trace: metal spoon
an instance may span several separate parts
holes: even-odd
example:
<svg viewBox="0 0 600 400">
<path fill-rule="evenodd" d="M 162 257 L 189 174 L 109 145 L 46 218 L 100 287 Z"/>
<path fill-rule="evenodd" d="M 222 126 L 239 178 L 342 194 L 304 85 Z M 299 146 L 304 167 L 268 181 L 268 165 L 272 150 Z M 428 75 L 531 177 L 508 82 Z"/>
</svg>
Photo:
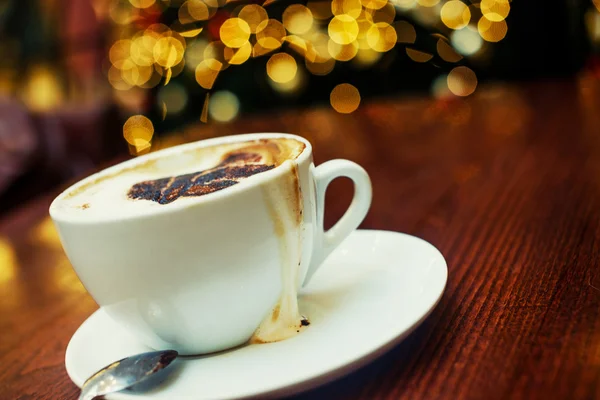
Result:
<svg viewBox="0 0 600 400">
<path fill-rule="evenodd" d="M 166 350 L 143 353 L 125 358 L 115 362 L 103 368 L 94 374 L 83 383 L 81 394 L 78 400 L 92 400 L 97 397 L 123 390 L 141 382 L 145 380 L 157 372 L 167 367 L 178 356 L 178 352 L 173 350 Z"/>
</svg>

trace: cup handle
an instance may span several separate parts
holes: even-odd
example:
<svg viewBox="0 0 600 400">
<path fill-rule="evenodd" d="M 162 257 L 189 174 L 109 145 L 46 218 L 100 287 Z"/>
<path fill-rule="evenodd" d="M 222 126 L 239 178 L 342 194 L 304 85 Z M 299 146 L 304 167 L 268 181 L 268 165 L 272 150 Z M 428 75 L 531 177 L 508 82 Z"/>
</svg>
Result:
<svg viewBox="0 0 600 400">
<path fill-rule="evenodd" d="M 315 243 L 311 261 L 303 285 L 308 284 L 316 271 L 329 254 L 353 231 L 358 227 L 365 217 L 371 205 L 372 193 L 371 181 L 366 171 L 359 165 L 348 160 L 339 159 L 327 161 L 315 168 L 313 173 L 316 189 L 316 212 Z M 354 196 L 349 208 L 336 224 L 328 230 L 324 232 L 324 211 L 325 195 L 328 185 L 335 179 L 341 177 L 348 177 L 354 182 Z"/>
</svg>

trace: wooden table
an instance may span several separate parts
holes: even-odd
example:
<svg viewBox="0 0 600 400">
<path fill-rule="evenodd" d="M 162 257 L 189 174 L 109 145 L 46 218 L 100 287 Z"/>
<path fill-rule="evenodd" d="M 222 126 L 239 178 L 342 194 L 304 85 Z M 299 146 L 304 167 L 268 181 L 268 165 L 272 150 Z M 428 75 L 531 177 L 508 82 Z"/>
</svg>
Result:
<svg viewBox="0 0 600 400">
<path fill-rule="evenodd" d="M 402 231 L 424 238 L 439 248 L 450 265 L 447 289 L 434 313 L 407 340 L 373 363 L 344 378 L 294 398 L 405 399 L 600 399 L 600 83 L 584 76 L 576 81 L 481 87 L 475 96 L 462 100 L 403 99 L 364 104 L 352 115 L 340 115 L 327 108 L 242 119 L 232 124 L 195 127 L 173 140 L 187 140 L 248 131 L 281 131 L 302 134 L 315 143 L 317 163 L 339 156 L 361 163 L 371 173 L 374 189 L 373 207 L 362 227 Z M 0 221 L 0 399 L 76 399 L 78 391 L 66 375 L 63 363 L 65 348 L 76 328 L 97 308 L 76 277 L 64 255 L 46 211 L 52 196 L 41 196 Z M 350 186 L 344 181 L 335 183 L 328 196 L 328 224 L 340 217 L 350 198 Z"/>
</svg>

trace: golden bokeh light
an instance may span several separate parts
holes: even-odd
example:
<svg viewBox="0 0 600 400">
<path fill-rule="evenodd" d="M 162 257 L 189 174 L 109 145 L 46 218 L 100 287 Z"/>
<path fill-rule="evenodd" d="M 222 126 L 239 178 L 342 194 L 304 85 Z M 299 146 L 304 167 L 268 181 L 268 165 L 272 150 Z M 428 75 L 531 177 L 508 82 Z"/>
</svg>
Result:
<svg viewBox="0 0 600 400">
<path fill-rule="evenodd" d="M 382 8 L 375 10 L 368 10 L 368 14 L 370 14 L 372 22 L 376 23 L 379 22 L 384 22 L 390 24 L 392 24 L 396 16 L 396 10 L 393 4 L 388 2 Z"/>
<path fill-rule="evenodd" d="M 32 111 L 46 111 L 54 109 L 61 105 L 64 101 L 65 95 L 64 91 L 58 78 L 59 75 L 57 71 L 45 65 L 39 65 L 30 68 L 27 74 L 26 82 L 20 93 L 23 101 Z"/>
<path fill-rule="evenodd" d="M 207 63 L 206 65 L 212 69 L 218 71 L 226 70 L 229 66 L 229 64 L 226 60 L 226 54 L 227 48 L 223 42 L 215 41 L 208 44 L 204 50 L 204 59 Z"/>
<path fill-rule="evenodd" d="M 303 34 L 309 31 L 313 25 L 313 16 L 311 11 L 303 5 L 297 4 L 292 4 L 286 8 L 282 16 L 283 25 L 290 33 L 297 34 Z"/>
<path fill-rule="evenodd" d="M 417 3 L 416 4 L 416 0 L 391 0 L 391 3 L 396 7 L 400 8 L 404 10 L 409 10 L 415 7 Z"/>
<path fill-rule="evenodd" d="M 312 63 L 323 63 L 326 61 L 332 60 L 328 49 L 328 42 L 330 39 L 328 35 L 319 31 L 317 31 L 306 37 L 306 42 L 307 50 L 304 58 Z"/>
<path fill-rule="evenodd" d="M 138 8 L 143 9 L 151 7 L 155 2 L 157 0 L 129 0 L 132 6 Z"/>
<path fill-rule="evenodd" d="M 230 18 L 225 20 L 221 26 L 219 31 L 221 40 L 227 47 L 235 48 L 239 48 L 248 42 L 251 33 L 250 28 L 247 22 L 240 18 Z"/>
<path fill-rule="evenodd" d="M 209 43 L 206 40 L 199 38 L 188 43 L 187 49 L 184 56 L 185 64 L 186 68 L 191 71 L 195 71 L 197 66 L 204 58 L 204 51 Z"/>
<path fill-rule="evenodd" d="M 308 1 L 307 6 L 311 11 L 314 18 L 320 20 L 326 20 L 333 16 L 330 3 L 327 1 L 317 0 L 312 1 Z"/>
<path fill-rule="evenodd" d="M 480 5 L 481 12 L 489 21 L 499 22 L 504 20 L 508 15 L 510 11 L 510 5 L 508 0 L 481 0 Z"/>
<path fill-rule="evenodd" d="M 406 48 L 406 52 L 409 58 L 416 62 L 423 63 L 430 61 L 433 57 L 433 55 L 429 53 L 422 51 L 410 48 Z"/>
<path fill-rule="evenodd" d="M 330 22 L 328 26 L 328 30 L 329 36 L 332 40 L 339 44 L 349 44 L 355 40 L 356 40 L 359 32 L 359 27 L 356 20 L 349 15 L 345 14 L 341 14 L 334 17 Z"/>
<path fill-rule="evenodd" d="M 444 4 L 441 10 L 441 19 L 444 24 L 449 28 L 456 30 L 461 29 L 467 26 L 470 21 L 471 17 L 471 13 L 468 6 L 460 0 L 450 0 Z"/>
<path fill-rule="evenodd" d="M 353 85 L 346 83 L 336 85 L 330 94 L 330 104 L 338 113 L 348 114 L 354 112 L 359 107 L 361 99 L 358 89 Z"/>
<path fill-rule="evenodd" d="M 363 10 L 357 20 L 357 22 L 359 29 L 357 40 L 360 49 L 370 49 L 367 40 L 367 34 L 369 30 L 373 25 L 373 21 L 371 13 L 367 10 Z"/>
<path fill-rule="evenodd" d="M 268 16 L 267 12 L 264 8 L 259 5 L 255 4 L 251 4 L 243 7 L 239 12 L 238 17 L 245 21 L 249 25 L 251 33 L 256 33 L 258 26 L 264 21 L 268 21 Z"/>
<path fill-rule="evenodd" d="M 201 28 L 185 30 L 180 32 L 181 36 L 188 38 L 193 38 L 197 36 L 203 31 L 203 27 L 199 27 Z"/>
<path fill-rule="evenodd" d="M 122 63 L 130 57 L 130 53 L 132 41 L 128 39 L 119 40 L 114 43 L 109 50 L 109 59 L 113 65 L 117 68 L 121 68 Z"/>
<path fill-rule="evenodd" d="M 132 85 L 129 84 L 124 81 L 121 75 L 121 71 L 117 68 L 113 66 L 111 66 L 108 71 L 107 76 L 109 82 L 111 86 L 115 89 L 119 91 L 125 91 L 131 89 Z"/>
<path fill-rule="evenodd" d="M 397 41 L 397 37 L 395 29 L 390 25 L 384 22 L 379 22 L 374 24 L 373 24 L 367 33 L 367 41 L 370 47 L 374 50 L 380 52 L 386 52 L 392 49 L 395 45 Z"/>
<path fill-rule="evenodd" d="M 454 63 L 460 61 L 463 57 L 455 51 L 449 43 L 445 40 L 440 38 L 437 43 L 436 48 L 439 55 L 444 61 Z"/>
<path fill-rule="evenodd" d="M 270 57 L 267 63 L 267 73 L 270 79 L 279 83 L 285 83 L 293 80 L 297 72 L 297 65 L 295 59 L 287 53 L 276 53 Z"/>
<path fill-rule="evenodd" d="M 305 81 L 305 74 L 302 68 L 298 68 L 297 72 L 292 80 L 282 83 L 276 82 L 272 80 L 268 80 L 271 87 L 278 92 L 282 94 L 291 96 L 299 94 L 301 89 L 304 85 Z"/>
<path fill-rule="evenodd" d="M 471 28 L 471 24 L 469 26 L 460 30 L 453 31 L 450 36 L 450 40 L 452 45 L 459 53 L 463 55 L 468 56 L 472 55 L 478 52 L 481 48 L 483 44 L 483 40 L 476 30 Z"/>
<path fill-rule="evenodd" d="M 137 65 L 142 66 L 150 66 L 154 64 L 154 60 L 153 49 L 157 42 L 157 38 L 149 34 L 143 34 L 131 41 L 129 53 L 131 58 Z"/>
<path fill-rule="evenodd" d="M 120 70 L 122 79 L 129 85 L 134 86 L 141 86 L 149 81 L 154 72 L 154 68 L 150 66 L 144 66 L 136 65 L 133 61 L 129 60 L 125 60 Z"/>
<path fill-rule="evenodd" d="M 184 47 L 181 41 L 172 36 L 162 38 L 157 41 L 153 49 L 153 55 L 156 63 L 165 68 L 170 68 L 178 64 L 182 61 L 184 53 Z"/>
<path fill-rule="evenodd" d="M 416 39 L 416 31 L 412 24 L 406 21 L 396 21 L 394 24 L 394 29 L 396 30 L 397 38 L 397 43 L 406 43 L 411 44 L 415 43 Z"/>
<path fill-rule="evenodd" d="M 275 49 L 270 48 L 270 49 L 265 48 L 259 43 L 255 43 L 252 49 L 252 57 L 256 58 L 259 57 L 266 55 L 273 52 Z"/>
<path fill-rule="evenodd" d="M 274 19 L 269 19 L 260 23 L 257 29 L 256 35 L 257 43 L 261 45 L 265 49 L 276 49 L 281 46 L 286 35 L 285 29 L 282 23 Z"/>
<path fill-rule="evenodd" d="M 118 24 L 122 25 L 126 25 L 131 23 L 137 16 L 136 10 L 126 3 L 127 2 L 119 1 L 117 2 L 111 2 L 109 9 L 109 15 L 112 20 Z"/>
<path fill-rule="evenodd" d="M 386 5 L 387 4 L 387 0 L 361 0 L 362 5 L 367 9 L 376 10 L 380 9 Z"/>
<path fill-rule="evenodd" d="M 305 60 L 306 69 L 314 75 L 323 76 L 328 74 L 334 69 L 335 65 L 335 59 L 331 58 L 325 59 L 320 58 L 318 61 L 311 61 L 308 59 Z"/>
<path fill-rule="evenodd" d="M 219 70 L 215 70 L 208 65 L 211 64 L 208 60 L 203 60 L 196 68 L 195 73 L 195 77 L 198 84 L 205 89 L 210 90 L 213 86 L 216 79 L 219 73 Z"/>
<path fill-rule="evenodd" d="M 151 142 L 154 132 L 154 128 L 152 122 L 147 117 L 140 115 L 133 115 L 125 123 L 123 127 L 123 135 L 126 141 L 131 145 L 137 147 L 142 146 L 142 147 Z"/>
<path fill-rule="evenodd" d="M 331 10 L 332 14 L 336 16 L 345 14 L 348 15 L 354 19 L 357 19 L 361 13 L 362 9 L 361 0 L 331 0 Z"/>
<path fill-rule="evenodd" d="M 39 222 L 34 228 L 31 232 L 31 237 L 32 241 L 39 245 L 60 250 L 62 248 L 58 232 L 55 226 L 50 217 L 46 217 Z"/>
<path fill-rule="evenodd" d="M 181 84 L 175 82 L 167 86 L 162 86 L 158 92 L 157 99 L 158 104 L 164 104 L 166 109 L 166 114 L 178 114 L 182 112 L 185 108 L 187 104 L 188 100 L 188 95 L 185 89 Z"/>
<path fill-rule="evenodd" d="M 215 4 L 211 5 L 207 2 L 200 0 L 189 0 L 186 2 L 187 6 L 187 10 L 189 14 L 194 20 L 199 21 L 204 21 L 210 18 L 216 13 L 216 9 Z"/>
<path fill-rule="evenodd" d="M 240 65 L 248 60 L 252 52 L 252 46 L 250 42 L 246 42 L 243 46 L 237 49 L 226 48 L 224 52 L 225 61 L 230 64 L 235 65 Z"/>
<path fill-rule="evenodd" d="M 506 36 L 508 28 L 505 20 L 497 21 L 491 21 L 484 16 L 482 16 L 479 21 L 477 27 L 480 35 L 485 41 L 492 42 L 498 42 L 502 40 Z"/>
<path fill-rule="evenodd" d="M 475 73 L 469 68 L 465 66 L 460 66 L 454 68 L 448 75 L 447 80 L 447 84 L 449 89 L 454 95 L 463 97 L 468 96 L 474 92 L 477 86 L 478 81 Z"/>
<path fill-rule="evenodd" d="M 418 4 L 424 7 L 433 7 L 439 4 L 440 0 L 417 0 Z"/>
<path fill-rule="evenodd" d="M 15 276 L 17 272 L 18 266 L 18 261 L 16 253 L 11 243 L 6 239 L 0 236 L 0 283 L 7 282 Z"/>
<path fill-rule="evenodd" d="M 337 43 L 330 39 L 328 42 L 328 51 L 331 57 L 338 61 L 349 61 L 355 57 L 359 49 L 358 43 L 355 41 L 345 45 L 341 45 Z"/>
<path fill-rule="evenodd" d="M 289 35 L 285 37 L 285 40 L 288 44 L 290 48 L 303 57 L 306 56 L 308 50 L 308 46 L 306 40 L 296 35 Z"/>
<path fill-rule="evenodd" d="M 359 67 L 364 68 L 370 67 L 377 62 L 381 58 L 383 53 L 374 50 L 369 48 L 364 49 L 360 48 L 352 62 Z"/>
<path fill-rule="evenodd" d="M 211 118 L 219 122 L 228 122 L 233 120 L 238 115 L 240 106 L 239 100 L 235 94 L 229 91 L 224 90 L 222 91 L 217 91 L 211 95 L 208 105 L 208 112 Z"/>
</svg>

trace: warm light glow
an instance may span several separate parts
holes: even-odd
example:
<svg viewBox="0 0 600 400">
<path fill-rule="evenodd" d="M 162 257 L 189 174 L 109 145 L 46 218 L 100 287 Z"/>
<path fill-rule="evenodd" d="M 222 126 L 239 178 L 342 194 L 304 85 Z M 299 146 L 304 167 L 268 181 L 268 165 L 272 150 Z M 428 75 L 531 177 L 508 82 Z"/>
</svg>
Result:
<svg viewBox="0 0 600 400">
<path fill-rule="evenodd" d="M 362 5 L 367 9 L 376 10 L 380 9 L 386 5 L 387 4 L 387 0 L 361 0 Z"/>
<path fill-rule="evenodd" d="M 380 52 L 386 52 L 392 49 L 395 45 L 397 41 L 397 37 L 396 32 L 394 28 L 388 24 L 384 22 L 378 22 L 371 26 L 371 27 L 367 33 L 367 41 L 370 47 L 374 50 Z"/>
<path fill-rule="evenodd" d="M 441 10 L 441 18 L 443 23 L 448 27 L 455 30 L 461 29 L 467 26 L 471 18 L 471 14 L 469 8 L 466 4 L 461 1 L 457 0 L 451 0 L 444 4 Z"/>
<path fill-rule="evenodd" d="M 414 61 L 416 62 L 423 63 L 430 61 L 433 57 L 433 55 L 419 50 L 408 48 L 406 48 L 406 52 L 409 57 L 410 58 Z"/>
<path fill-rule="evenodd" d="M 286 8 L 282 16 L 283 25 L 290 33 L 297 34 L 303 34 L 309 31 L 313 24 L 313 17 L 309 8 L 299 4 L 292 4 Z"/>
<path fill-rule="evenodd" d="M 350 84 L 344 83 L 336 86 L 331 92 L 330 97 L 330 101 L 331 105 L 337 112 L 347 114 L 354 112 L 359 106 L 361 99 L 360 94 L 357 88 Z"/>
<path fill-rule="evenodd" d="M 17 272 L 18 264 L 16 253 L 11 243 L 7 239 L 0 237 L 0 283 L 7 282 L 15 276 Z"/>
<path fill-rule="evenodd" d="M 452 46 L 461 54 L 467 56 L 473 55 L 479 51 L 483 45 L 483 41 L 481 37 L 477 31 L 472 30 L 470 26 L 460 30 L 452 32 L 450 38 Z"/>
<path fill-rule="evenodd" d="M 154 72 L 153 67 L 149 66 L 144 66 L 136 65 L 133 61 L 129 60 L 125 60 L 122 64 L 121 71 L 121 76 L 124 81 L 128 84 L 132 86 L 141 86 L 148 82 Z"/>
<path fill-rule="evenodd" d="M 143 34 L 131 41 L 130 46 L 128 51 L 132 61 L 141 66 L 151 66 L 155 63 L 153 52 L 154 47 L 158 41 L 157 38 L 151 35 Z M 121 57 L 121 61 L 126 58 L 124 49 L 116 50 L 115 48 L 117 54 L 113 54 L 114 57 Z"/>
<path fill-rule="evenodd" d="M 209 64 L 214 64 L 207 60 L 203 60 L 196 68 L 195 73 L 195 77 L 198 84 L 205 89 L 211 90 L 213 86 L 216 79 L 219 73 L 218 69 L 214 69 L 209 66 Z M 217 63 L 216 61 L 213 63 Z"/>
<path fill-rule="evenodd" d="M 308 49 L 307 42 L 302 38 L 298 36 L 294 35 L 290 35 L 286 36 L 285 41 L 288 42 L 289 47 L 300 55 L 304 57 L 306 54 Z"/>
<path fill-rule="evenodd" d="M 499 22 L 504 20 L 508 15 L 510 11 L 510 5 L 508 0 L 482 0 L 480 4 L 481 13 L 490 21 Z"/>
<path fill-rule="evenodd" d="M 208 112 L 213 119 L 220 122 L 228 122 L 234 119 L 238 115 L 240 106 L 238 98 L 233 92 L 225 91 L 218 91 L 211 95 L 209 104 L 208 105 Z"/>
<path fill-rule="evenodd" d="M 445 40 L 440 38 L 438 40 L 436 48 L 439 55 L 444 61 L 454 63 L 460 61 L 463 57 L 455 51 L 449 43 Z"/>
<path fill-rule="evenodd" d="M 59 236 L 55 226 L 50 217 L 46 217 L 40 221 L 31 233 L 33 241 L 40 245 L 46 246 L 50 248 L 60 249 L 62 248 Z"/>
<path fill-rule="evenodd" d="M 276 91 L 285 95 L 293 95 L 298 93 L 305 80 L 305 74 L 301 68 L 298 68 L 297 72 L 294 76 L 294 78 L 287 82 L 281 83 L 276 82 L 272 80 L 268 80 L 269 83 Z"/>
<path fill-rule="evenodd" d="M 416 42 L 416 33 L 415 29 L 409 22 L 405 21 L 398 21 L 394 23 L 394 29 L 396 30 L 397 38 L 397 43 L 407 43 L 411 44 Z"/>
<path fill-rule="evenodd" d="M 291 81 L 295 76 L 297 72 L 297 66 L 296 62 L 294 58 L 288 54 L 284 53 L 276 53 L 271 56 L 267 63 L 267 73 L 270 79 L 276 82 L 281 83 L 285 83 Z"/>
<path fill-rule="evenodd" d="M 133 146 L 138 147 L 146 145 L 144 144 L 149 144 L 152 139 L 154 132 L 154 128 L 152 122 L 147 117 L 140 115 L 134 115 L 126 121 L 123 127 L 123 135 L 126 141 Z"/>
<path fill-rule="evenodd" d="M 184 48 L 182 42 L 171 36 L 161 38 L 157 41 L 153 49 L 153 55 L 156 63 L 165 68 L 170 68 L 180 63 L 183 58 Z"/>
<path fill-rule="evenodd" d="M 197 66 L 204 58 L 204 51 L 209 43 L 206 40 L 199 38 L 189 42 L 184 56 L 186 68 L 194 72 Z"/>
<path fill-rule="evenodd" d="M 150 7 L 154 4 L 156 0 L 129 0 L 132 6 L 136 7 L 141 9 Z"/>
<path fill-rule="evenodd" d="M 369 48 L 365 49 L 359 49 L 356 56 L 352 61 L 358 66 L 364 68 L 368 67 L 376 63 L 381 57 L 383 53 L 374 50 Z"/>
<path fill-rule="evenodd" d="M 334 16 L 330 22 L 328 26 L 328 32 L 331 39 L 337 43 L 342 45 L 351 43 L 356 40 L 359 32 L 359 28 L 356 20 L 349 15 L 345 14 Z"/>
<path fill-rule="evenodd" d="M 498 42 L 502 40 L 505 36 L 507 32 L 507 26 L 506 21 L 503 20 L 498 22 L 488 20 L 484 15 L 479 21 L 478 26 L 478 31 L 483 39 L 489 42 Z"/>
<path fill-rule="evenodd" d="M 441 0 L 417 0 L 418 4 L 424 7 L 433 7 L 437 5 L 440 1 Z"/>
<path fill-rule="evenodd" d="M 216 71 L 226 70 L 229 66 L 225 58 L 225 53 L 227 48 L 224 43 L 219 41 L 215 41 L 208 44 L 204 51 L 204 59 L 207 63 L 206 65 L 210 68 Z"/>
<path fill-rule="evenodd" d="M 203 27 L 199 27 L 201 28 L 187 30 L 179 32 L 181 35 L 182 36 L 188 38 L 193 38 L 197 36 L 203 31 Z"/>
<path fill-rule="evenodd" d="M 416 5 L 416 0 L 391 0 L 391 3 L 395 6 L 404 10 L 409 10 L 415 7 Z"/>
<path fill-rule="evenodd" d="M 317 75 L 321 76 L 329 74 L 333 70 L 335 66 L 335 59 L 331 58 L 326 59 L 318 58 L 318 61 L 313 62 L 308 59 L 305 60 L 305 65 L 308 71 L 312 73 L 313 75 Z"/>
<path fill-rule="evenodd" d="M 276 49 L 280 47 L 286 35 L 285 29 L 282 23 L 274 19 L 270 19 L 260 23 L 257 29 L 256 37 L 258 42 L 263 48 L 268 49 Z"/>
<path fill-rule="evenodd" d="M 362 10 L 361 1 L 359 0 L 331 0 L 331 10 L 332 14 L 336 16 L 345 14 L 348 15 L 354 19 L 358 18 Z"/>
<path fill-rule="evenodd" d="M 259 5 L 254 4 L 250 4 L 243 7 L 239 12 L 238 17 L 245 21 L 249 26 L 252 33 L 256 33 L 258 26 L 264 21 L 268 21 L 268 15 L 265 9 Z"/>
<path fill-rule="evenodd" d="M 109 50 L 109 59 L 115 67 L 121 69 L 122 63 L 130 57 L 130 52 L 132 45 L 132 41 L 128 39 L 124 40 L 119 40 L 114 43 Z"/>
<path fill-rule="evenodd" d="M 222 24 L 219 31 L 221 40 L 226 46 L 233 48 L 240 48 L 246 43 L 247 43 L 250 37 L 250 28 L 247 22 L 239 18 L 229 18 Z"/>
<path fill-rule="evenodd" d="M 238 65 L 242 64 L 249 59 L 252 52 L 252 46 L 250 42 L 246 42 L 243 46 L 237 49 L 226 48 L 224 52 L 225 59 L 229 64 Z"/>
<path fill-rule="evenodd" d="M 178 13 L 178 17 L 181 23 L 184 24 L 191 23 L 197 21 L 205 21 L 209 19 L 216 11 L 211 9 L 204 1 L 200 0 L 188 0 L 181 6 Z"/>
<path fill-rule="evenodd" d="M 371 18 L 374 23 L 380 22 L 384 22 L 390 24 L 392 24 L 394 20 L 396 15 L 396 11 L 394 5 L 388 2 L 382 8 L 375 10 L 368 10 L 368 13 L 371 14 Z"/>
<path fill-rule="evenodd" d="M 328 40 L 328 51 L 331 57 L 338 61 L 348 61 L 355 57 L 359 49 L 358 43 L 355 41 L 349 44 L 341 45 L 337 43 L 332 40 Z"/>
<path fill-rule="evenodd" d="M 29 108 L 34 111 L 46 111 L 57 108 L 64 100 L 64 95 L 63 90 L 57 77 L 58 73 L 43 65 L 31 67 L 27 75 L 25 86 L 21 90 L 22 99 Z"/>
<path fill-rule="evenodd" d="M 363 10 L 357 20 L 357 25 L 358 23 L 359 30 L 357 38 L 359 49 L 370 49 L 367 40 L 367 34 L 369 30 L 373 25 L 373 18 L 370 11 Z"/>
<path fill-rule="evenodd" d="M 447 81 L 448 87 L 451 92 L 457 96 L 468 96 L 474 92 L 477 86 L 477 78 L 474 72 L 469 68 L 465 66 L 460 66 L 454 68 L 448 75 Z"/>
<path fill-rule="evenodd" d="M 183 111 L 186 105 L 187 105 L 188 97 L 187 93 L 185 89 L 180 83 L 174 83 L 167 86 L 162 86 L 158 92 L 157 99 L 158 104 L 164 104 L 166 108 L 166 114 L 178 114 Z"/>
<path fill-rule="evenodd" d="M 307 6 L 310 10 L 314 18 L 320 20 L 326 20 L 333 16 L 332 12 L 330 2 L 327 1 L 317 0 L 307 2 Z"/>
</svg>

